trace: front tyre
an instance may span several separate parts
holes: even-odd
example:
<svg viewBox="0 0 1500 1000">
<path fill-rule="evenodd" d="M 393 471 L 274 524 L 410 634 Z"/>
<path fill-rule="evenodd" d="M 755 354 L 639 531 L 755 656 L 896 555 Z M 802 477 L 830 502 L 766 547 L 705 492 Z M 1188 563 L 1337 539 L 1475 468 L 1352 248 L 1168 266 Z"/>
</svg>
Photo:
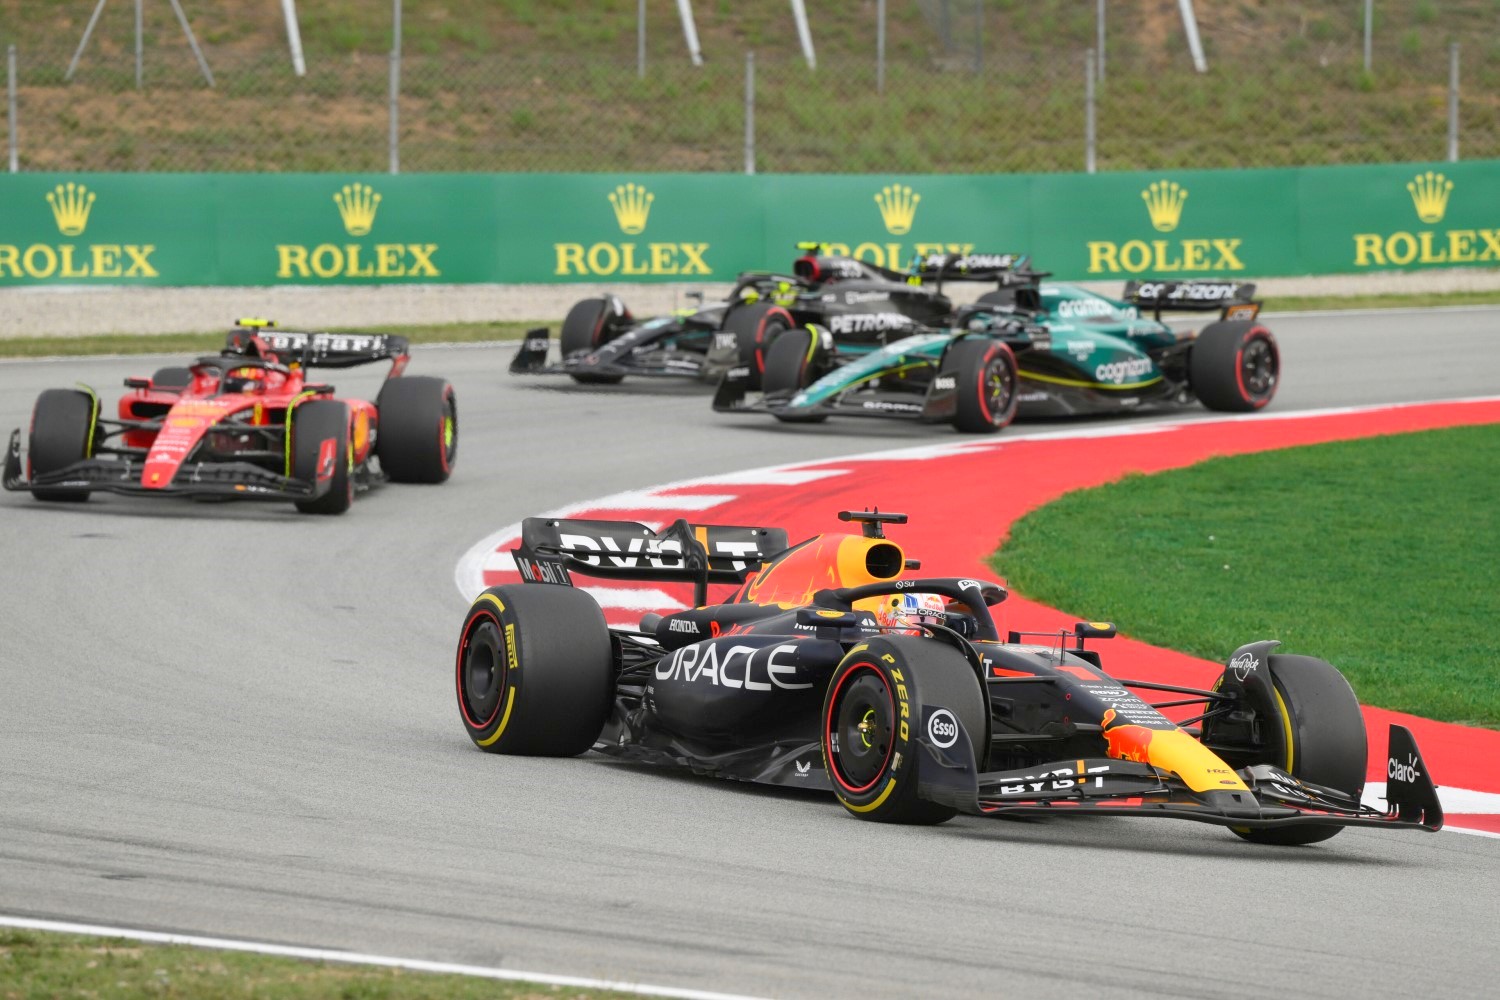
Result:
<svg viewBox="0 0 1500 1000">
<path fill-rule="evenodd" d="M 1220 321 L 1205 327 L 1194 341 L 1188 357 L 1189 381 L 1194 394 L 1209 409 L 1228 412 L 1250 412 L 1265 407 L 1274 396 L 1279 380 L 1279 349 L 1272 333 L 1256 321 Z"/>
<path fill-rule="evenodd" d="M 982 338 L 965 338 L 954 343 L 945 358 L 944 369 L 957 371 L 957 397 L 953 424 L 958 431 L 966 433 L 992 433 L 1006 427 L 1015 416 L 1019 398 L 1018 388 L 1019 380 L 1017 364 L 1009 347 L 1000 341 Z"/>
<path fill-rule="evenodd" d="M 97 428 L 98 406 L 96 397 L 89 393 L 73 389 L 51 389 L 42 391 L 35 404 L 29 438 L 28 460 L 31 478 L 56 471 L 91 457 Z M 80 502 L 89 499 L 88 490 L 72 490 L 32 485 L 31 492 L 36 499 L 51 502 Z"/>
<path fill-rule="evenodd" d="M 456 402 L 452 386 L 443 379 L 424 376 L 405 376 L 387 380 L 376 399 L 378 418 L 376 452 L 383 472 L 394 482 L 437 484 L 448 480 L 455 460 L 458 442 Z"/>
<path fill-rule="evenodd" d="M 618 329 L 617 322 L 629 322 L 630 315 L 618 299 L 611 297 L 583 299 L 572 307 L 563 322 L 559 336 L 559 342 L 562 358 L 566 359 L 574 355 L 595 351 L 613 338 Z M 579 384 L 618 384 L 624 377 L 620 375 L 603 375 L 573 372 L 570 376 Z"/>
<path fill-rule="evenodd" d="M 828 682 L 822 714 L 821 740 L 825 767 L 838 800 L 857 818 L 880 822 L 936 825 L 954 816 L 956 809 L 918 798 L 918 759 L 924 752 L 916 743 L 924 705 L 943 706 L 957 718 L 975 747 L 988 747 L 988 709 L 977 675 L 964 655 L 950 646 L 928 637 L 885 635 L 857 644 L 842 660 Z"/>
<path fill-rule="evenodd" d="M 1278 654 L 1266 656 L 1264 665 L 1250 659 L 1251 670 L 1235 669 L 1238 656 L 1215 684 L 1215 690 L 1240 695 L 1239 711 L 1233 715 L 1205 719 L 1202 740 L 1234 768 L 1267 763 L 1308 782 L 1334 788 L 1358 800 L 1363 792 L 1367 750 L 1366 730 L 1357 699 L 1346 679 L 1328 662 L 1309 656 Z M 1343 830 L 1339 825 L 1312 825 L 1265 829 L 1234 828 L 1234 833 L 1251 842 L 1278 845 L 1302 845 L 1326 840 Z"/>
<path fill-rule="evenodd" d="M 354 484 L 351 472 L 352 458 L 349 431 L 350 417 L 347 405 L 340 401 L 325 399 L 312 399 L 298 405 L 293 412 L 291 424 L 293 465 L 292 474 L 295 479 L 306 483 L 328 482 L 327 492 L 317 498 L 295 501 L 300 512 L 318 514 L 341 514 L 348 510 L 353 501 Z M 324 448 L 328 441 L 333 441 L 331 449 Z"/>
<path fill-rule="evenodd" d="M 805 388 L 817 379 L 828 365 L 827 351 L 816 331 L 805 327 L 788 331 L 778 336 L 767 353 L 762 384 L 767 397 L 774 394 L 789 397 Z M 772 409 L 773 414 L 778 420 L 791 423 L 820 423 L 827 419 L 827 414 L 817 413 L 788 412 Z"/>
<path fill-rule="evenodd" d="M 585 592 L 558 585 L 500 585 L 484 591 L 473 603 L 461 629 L 456 662 L 456 689 L 462 724 L 474 743 L 486 752 L 541 756 L 576 756 L 591 748 L 606 722 L 614 692 L 614 663 L 609 633 L 598 604 Z"/>
<path fill-rule="evenodd" d="M 734 336 L 738 363 L 747 367 L 749 372 L 747 388 L 752 391 L 761 389 L 768 353 L 775 341 L 796 325 L 792 315 L 783 307 L 767 302 L 757 302 L 735 308 L 729 311 L 723 322 L 723 331 Z"/>
</svg>

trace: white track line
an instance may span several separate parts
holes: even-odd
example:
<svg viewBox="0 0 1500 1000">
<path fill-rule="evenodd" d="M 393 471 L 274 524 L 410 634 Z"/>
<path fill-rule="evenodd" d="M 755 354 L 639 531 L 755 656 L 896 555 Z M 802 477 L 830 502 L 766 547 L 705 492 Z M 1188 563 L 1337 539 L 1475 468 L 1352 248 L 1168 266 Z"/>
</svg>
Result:
<svg viewBox="0 0 1500 1000">
<path fill-rule="evenodd" d="M 449 974 L 497 980 L 527 982 L 549 985 L 604 990 L 696 1000 L 759 1000 L 744 995 L 523 971 L 492 967 L 476 966 L 248 941 L 158 932 L 127 928 L 16 917 L 0 915 L 0 925 L 22 929 L 126 939 L 155 943 L 253 953 L 306 960 L 376 966 L 439 974 Z"/>
</svg>

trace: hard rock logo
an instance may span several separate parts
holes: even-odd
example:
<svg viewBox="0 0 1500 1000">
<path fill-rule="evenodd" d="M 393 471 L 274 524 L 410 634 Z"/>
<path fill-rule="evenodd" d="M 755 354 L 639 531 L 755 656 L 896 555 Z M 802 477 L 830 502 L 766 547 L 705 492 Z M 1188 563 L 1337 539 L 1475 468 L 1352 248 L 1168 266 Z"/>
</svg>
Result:
<svg viewBox="0 0 1500 1000">
<path fill-rule="evenodd" d="M 1088 241 L 1089 274 L 1158 274 L 1239 271 L 1245 269 L 1239 255 L 1243 239 L 1226 237 L 1208 237 L 1189 239 L 1136 239 L 1118 243 L 1110 241 Z M 1158 232 L 1167 233 L 1175 231 L 1181 223 L 1189 191 L 1177 182 L 1163 179 L 1151 183 L 1140 193 L 1151 225 Z"/>
<path fill-rule="evenodd" d="M 442 273 L 433 259 L 439 248 L 438 244 L 383 242 L 368 244 L 348 242 L 342 244 L 324 243 L 313 246 L 298 244 L 277 244 L 278 259 L 276 278 L 286 280 L 369 278 L 439 278 Z M 372 231 L 383 196 L 368 184 L 353 182 L 333 193 L 332 199 L 345 232 L 351 237 L 364 237 Z"/>
<path fill-rule="evenodd" d="M 1359 268 L 1401 266 L 1416 264 L 1500 263 L 1500 229 L 1468 228 L 1453 228 L 1444 230 L 1425 229 L 1384 233 L 1354 233 L 1354 266 Z M 1405 187 L 1419 221 L 1430 226 L 1443 221 L 1456 184 L 1441 173 L 1429 170 L 1416 175 Z"/>
<path fill-rule="evenodd" d="M 874 198 L 888 232 L 894 235 L 903 235 L 909 232 L 913 224 L 917 206 L 922 198 L 908 186 L 897 184 L 884 187 Z"/>
<path fill-rule="evenodd" d="M 82 279 L 148 279 L 160 276 L 150 257 L 157 248 L 149 244 L 95 243 L 80 245 L 71 242 L 39 243 L 24 246 L 0 243 L 0 280 L 15 279 L 78 281 Z M 98 196 L 85 185 L 71 181 L 57 186 L 44 196 L 58 230 L 64 238 L 84 235 Z"/>
<path fill-rule="evenodd" d="M 706 258 L 710 245 L 705 243 L 647 242 L 599 242 L 588 245 L 576 242 L 554 242 L 555 275 L 604 276 L 659 276 L 672 275 L 711 276 L 712 270 Z M 621 232 L 629 237 L 645 233 L 656 196 L 640 184 L 629 182 L 617 186 L 606 196 Z"/>
</svg>

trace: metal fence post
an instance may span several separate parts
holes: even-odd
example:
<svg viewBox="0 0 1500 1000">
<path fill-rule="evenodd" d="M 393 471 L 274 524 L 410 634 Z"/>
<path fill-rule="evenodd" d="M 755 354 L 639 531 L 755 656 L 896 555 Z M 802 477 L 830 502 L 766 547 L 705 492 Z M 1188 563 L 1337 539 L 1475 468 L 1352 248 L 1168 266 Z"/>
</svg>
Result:
<svg viewBox="0 0 1500 1000">
<path fill-rule="evenodd" d="M 1364 0 L 1363 51 L 1363 58 L 1364 70 L 1367 74 L 1371 71 L 1372 63 L 1372 40 L 1373 0 Z"/>
<path fill-rule="evenodd" d="M 393 0 L 393 36 L 392 47 L 389 57 L 389 96 L 388 173 L 399 174 L 399 109 L 402 7 L 401 0 Z"/>
<path fill-rule="evenodd" d="M 638 28 L 637 47 L 638 78 L 644 79 L 646 72 L 646 0 L 638 0 L 637 11 Z"/>
<path fill-rule="evenodd" d="M 17 113 L 17 52 L 15 44 L 9 44 L 7 52 L 8 158 L 9 173 L 18 173 L 18 136 Z"/>
<path fill-rule="evenodd" d="M 388 143 L 389 163 L 388 170 L 390 174 L 399 174 L 399 78 L 400 58 L 398 52 L 392 51 L 389 56 L 389 130 Z"/>
<path fill-rule="evenodd" d="M 1447 158 L 1449 162 L 1457 162 L 1459 158 L 1459 65 L 1459 42 L 1450 42 L 1448 110 L 1448 129 Z"/>
<path fill-rule="evenodd" d="M 1085 169 L 1088 174 L 1096 173 L 1096 118 L 1095 95 L 1095 63 L 1096 55 L 1093 49 L 1088 49 L 1086 55 L 1085 106 L 1086 110 L 1085 131 L 1086 157 Z"/>
<path fill-rule="evenodd" d="M 745 122 L 744 151 L 745 173 L 749 175 L 755 175 L 755 127 L 754 123 L 755 107 L 755 58 L 753 50 L 746 53 L 745 88 Z"/>
<path fill-rule="evenodd" d="M 877 93 L 883 93 L 885 66 L 886 29 L 886 0 L 877 0 L 877 62 L 876 71 Z"/>
<path fill-rule="evenodd" d="M 1096 22 L 1097 74 L 1097 81 L 1103 82 L 1105 75 L 1105 35 L 1106 29 L 1105 0 L 1097 0 Z"/>
</svg>

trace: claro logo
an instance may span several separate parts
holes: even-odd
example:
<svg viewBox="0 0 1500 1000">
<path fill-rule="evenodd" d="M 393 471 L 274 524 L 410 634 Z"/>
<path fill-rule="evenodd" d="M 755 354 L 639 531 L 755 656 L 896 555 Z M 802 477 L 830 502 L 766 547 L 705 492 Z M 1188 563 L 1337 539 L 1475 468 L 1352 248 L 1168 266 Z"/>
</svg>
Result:
<svg viewBox="0 0 1500 1000">
<path fill-rule="evenodd" d="M 1354 266 L 1359 268 L 1397 266 L 1416 264 L 1456 264 L 1500 262 L 1500 229 L 1468 228 L 1435 229 L 1426 228 L 1386 233 L 1354 233 Z M 1426 171 L 1416 176 L 1404 186 L 1419 221 L 1430 226 L 1442 222 L 1446 215 L 1449 200 L 1455 189 L 1455 183 L 1437 171 Z"/>
<path fill-rule="evenodd" d="M 1229 237 L 1207 237 L 1182 239 L 1134 239 L 1119 243 L 1101 240 L 1087 242 L 1090 274 L 1127 274 L 1187 272 L 1239 271 L 1245 268 L 1239 256 L 1242 239 Z M 1181 223 L 1189 191 L 1176 182 L 1164 179 L 1152 183 L 1140 193 L 1149 223 L 1158 232 L 1173 233 Z"/>
<path fill-rule="evenodd" d="M 155 278 L 160 276 L 150 257 L 157 247 L 150 244 L 99 243 L 78 244 L 66 239 L 55 243 L 39 242 L 24 246 L 0 243 L 0 278 L 59 279 L 71 281 L 86 279 Z M 85 185 L 71 181 L 57 186 L 44 196 L 60 236 L 70 238 L 84 236 L 99 196 Z"/>
<path fill-rule="evenodd" d="M 312 245 L 296 244 L 277 244 L 277 278 L 287 280 L 367 278 L 439 278 L 442 274 L 434 259 L 439 249 L 436 243 L 352 242 L 370 234 L 374 228 L 383 196 L 367 184 L 353 182 L 333 193 L 331 199 L 345 232 L 352 241 Z"/>
<path fill-rule="evenodd" d="M 618 242 L 599 242 L 588 245 L 569 242 L 554 243 L 556 276 L 657 276 L 674 275 L 709 276 L 713 273 L 707 258 L 709 243 L 648 242 L 642 243 L 627 240 Z M 606 197 L 622 235 L 637 236 L 645 233 L 656 196 L 643 185 L 630 182 L 615 187 Z"/>
</svg>

